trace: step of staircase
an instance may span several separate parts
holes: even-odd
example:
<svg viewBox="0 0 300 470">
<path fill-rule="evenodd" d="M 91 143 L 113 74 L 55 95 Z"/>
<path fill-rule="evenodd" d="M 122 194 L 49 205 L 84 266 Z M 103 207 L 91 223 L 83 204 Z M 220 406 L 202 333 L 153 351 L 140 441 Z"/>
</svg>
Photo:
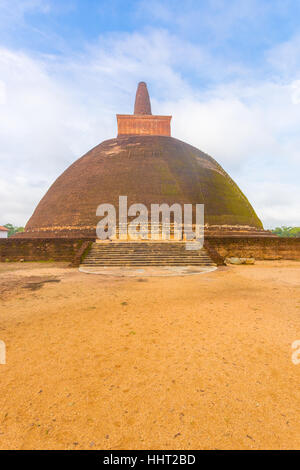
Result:
<svg viewBox="0 0 300 470">
<path fill-rule="evenodd" d="M 204 248 L 197 250 L 186 250 L 185 243 L 175 242 L 136 242 L 112 242 L 108 244 L 104 243 L 93 243 L 90 251 L 82 262 L 80 267 L 122 266 L 126 267 L 151 266 L 216 266 Z"/>
</svg>

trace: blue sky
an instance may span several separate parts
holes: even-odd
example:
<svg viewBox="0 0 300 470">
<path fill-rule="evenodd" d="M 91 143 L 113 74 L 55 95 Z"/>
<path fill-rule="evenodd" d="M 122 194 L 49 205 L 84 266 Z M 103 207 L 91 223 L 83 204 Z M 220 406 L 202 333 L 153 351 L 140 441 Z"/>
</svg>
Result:
<svg viewBox="0 0 300 470">
<path fill-rule="evenodd" d="M 19 225 L 25 223 L 48 187 L 67 166 L 93 146 L 116 135 L 115 113 L 131 113 L 137 81 L 146 80 L 151 95 L 153 112 L 173 114 L 172 134 L 214 156 L 231 175 L 249 198 L 266 227 L 281 225 L 300 225 L 300 1 L 294 0 L 237 0 L 134 1 L 68 0 L 0 0 L 0 224 L 11 222 Z"/>
</svg>

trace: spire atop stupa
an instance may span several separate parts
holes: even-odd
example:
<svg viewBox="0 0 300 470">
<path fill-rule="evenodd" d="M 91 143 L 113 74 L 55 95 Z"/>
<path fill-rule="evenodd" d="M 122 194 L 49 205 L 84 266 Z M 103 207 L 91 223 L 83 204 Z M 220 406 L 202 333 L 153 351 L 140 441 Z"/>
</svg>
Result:
<svg viewBox="0 0 300 470">
<path fill-rule="evenodd" d="M 170 126 L 171 116 L 152 115 L 151 109 L 151 105 L 146 83 L 141 81 L 138 85 L 136 94 L 134 110 L 134 114 L 131 115 L 117 114 L 118 136 L 131 135 L 159 135 L 170 136 L 171 134 Z"/>
<path fill-rule="evenodd" d="M 150 99 L 146 83 L 144 82 L 139 82 L 136 94 L 134 110 L 134 115 L 152 115 Z"/>
</svg>

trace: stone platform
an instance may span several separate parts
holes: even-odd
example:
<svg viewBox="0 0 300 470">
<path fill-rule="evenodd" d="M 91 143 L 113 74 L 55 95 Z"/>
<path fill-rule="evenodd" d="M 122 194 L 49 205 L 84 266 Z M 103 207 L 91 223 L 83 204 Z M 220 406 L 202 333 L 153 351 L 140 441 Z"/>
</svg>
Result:
<svg viewBox="0 0 300 470">
<path fill-rule="evenodd" d="M 93 274 L 117 277 L 138 277 L 142 279 L 149 277 L 159 277 L 182 276 L 208 273 L 216 270 L 217 266 L 167 266 L 125 267 L 120 266 L 116 267 L 102 266 L 86 266 L 82 265 L 78 268 L 80 272 L 88 274 Z"/>
</svg>

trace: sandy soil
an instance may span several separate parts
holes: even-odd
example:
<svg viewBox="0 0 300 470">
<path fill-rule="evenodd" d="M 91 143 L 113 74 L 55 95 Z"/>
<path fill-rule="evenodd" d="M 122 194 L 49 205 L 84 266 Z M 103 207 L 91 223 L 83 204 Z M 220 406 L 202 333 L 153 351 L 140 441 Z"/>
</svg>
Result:
<svg viewBox="0 0 300 470">
<path fill-rule="evenodd" d="M 0 365 L 0 449 L 23 449 L 300 449 L 300 366 L 292 364 L 292 342 L 300 338 L 300 262 L 286 262 L 260 262 L 253 266 L 233 266 L 202 275 L 170 277 L 132 278 L 116 278 L 84 274 L 63 264 L 41 263 L 0 264 L 0 337 L 7 345 L 7 365 Z"/>
</svg>

